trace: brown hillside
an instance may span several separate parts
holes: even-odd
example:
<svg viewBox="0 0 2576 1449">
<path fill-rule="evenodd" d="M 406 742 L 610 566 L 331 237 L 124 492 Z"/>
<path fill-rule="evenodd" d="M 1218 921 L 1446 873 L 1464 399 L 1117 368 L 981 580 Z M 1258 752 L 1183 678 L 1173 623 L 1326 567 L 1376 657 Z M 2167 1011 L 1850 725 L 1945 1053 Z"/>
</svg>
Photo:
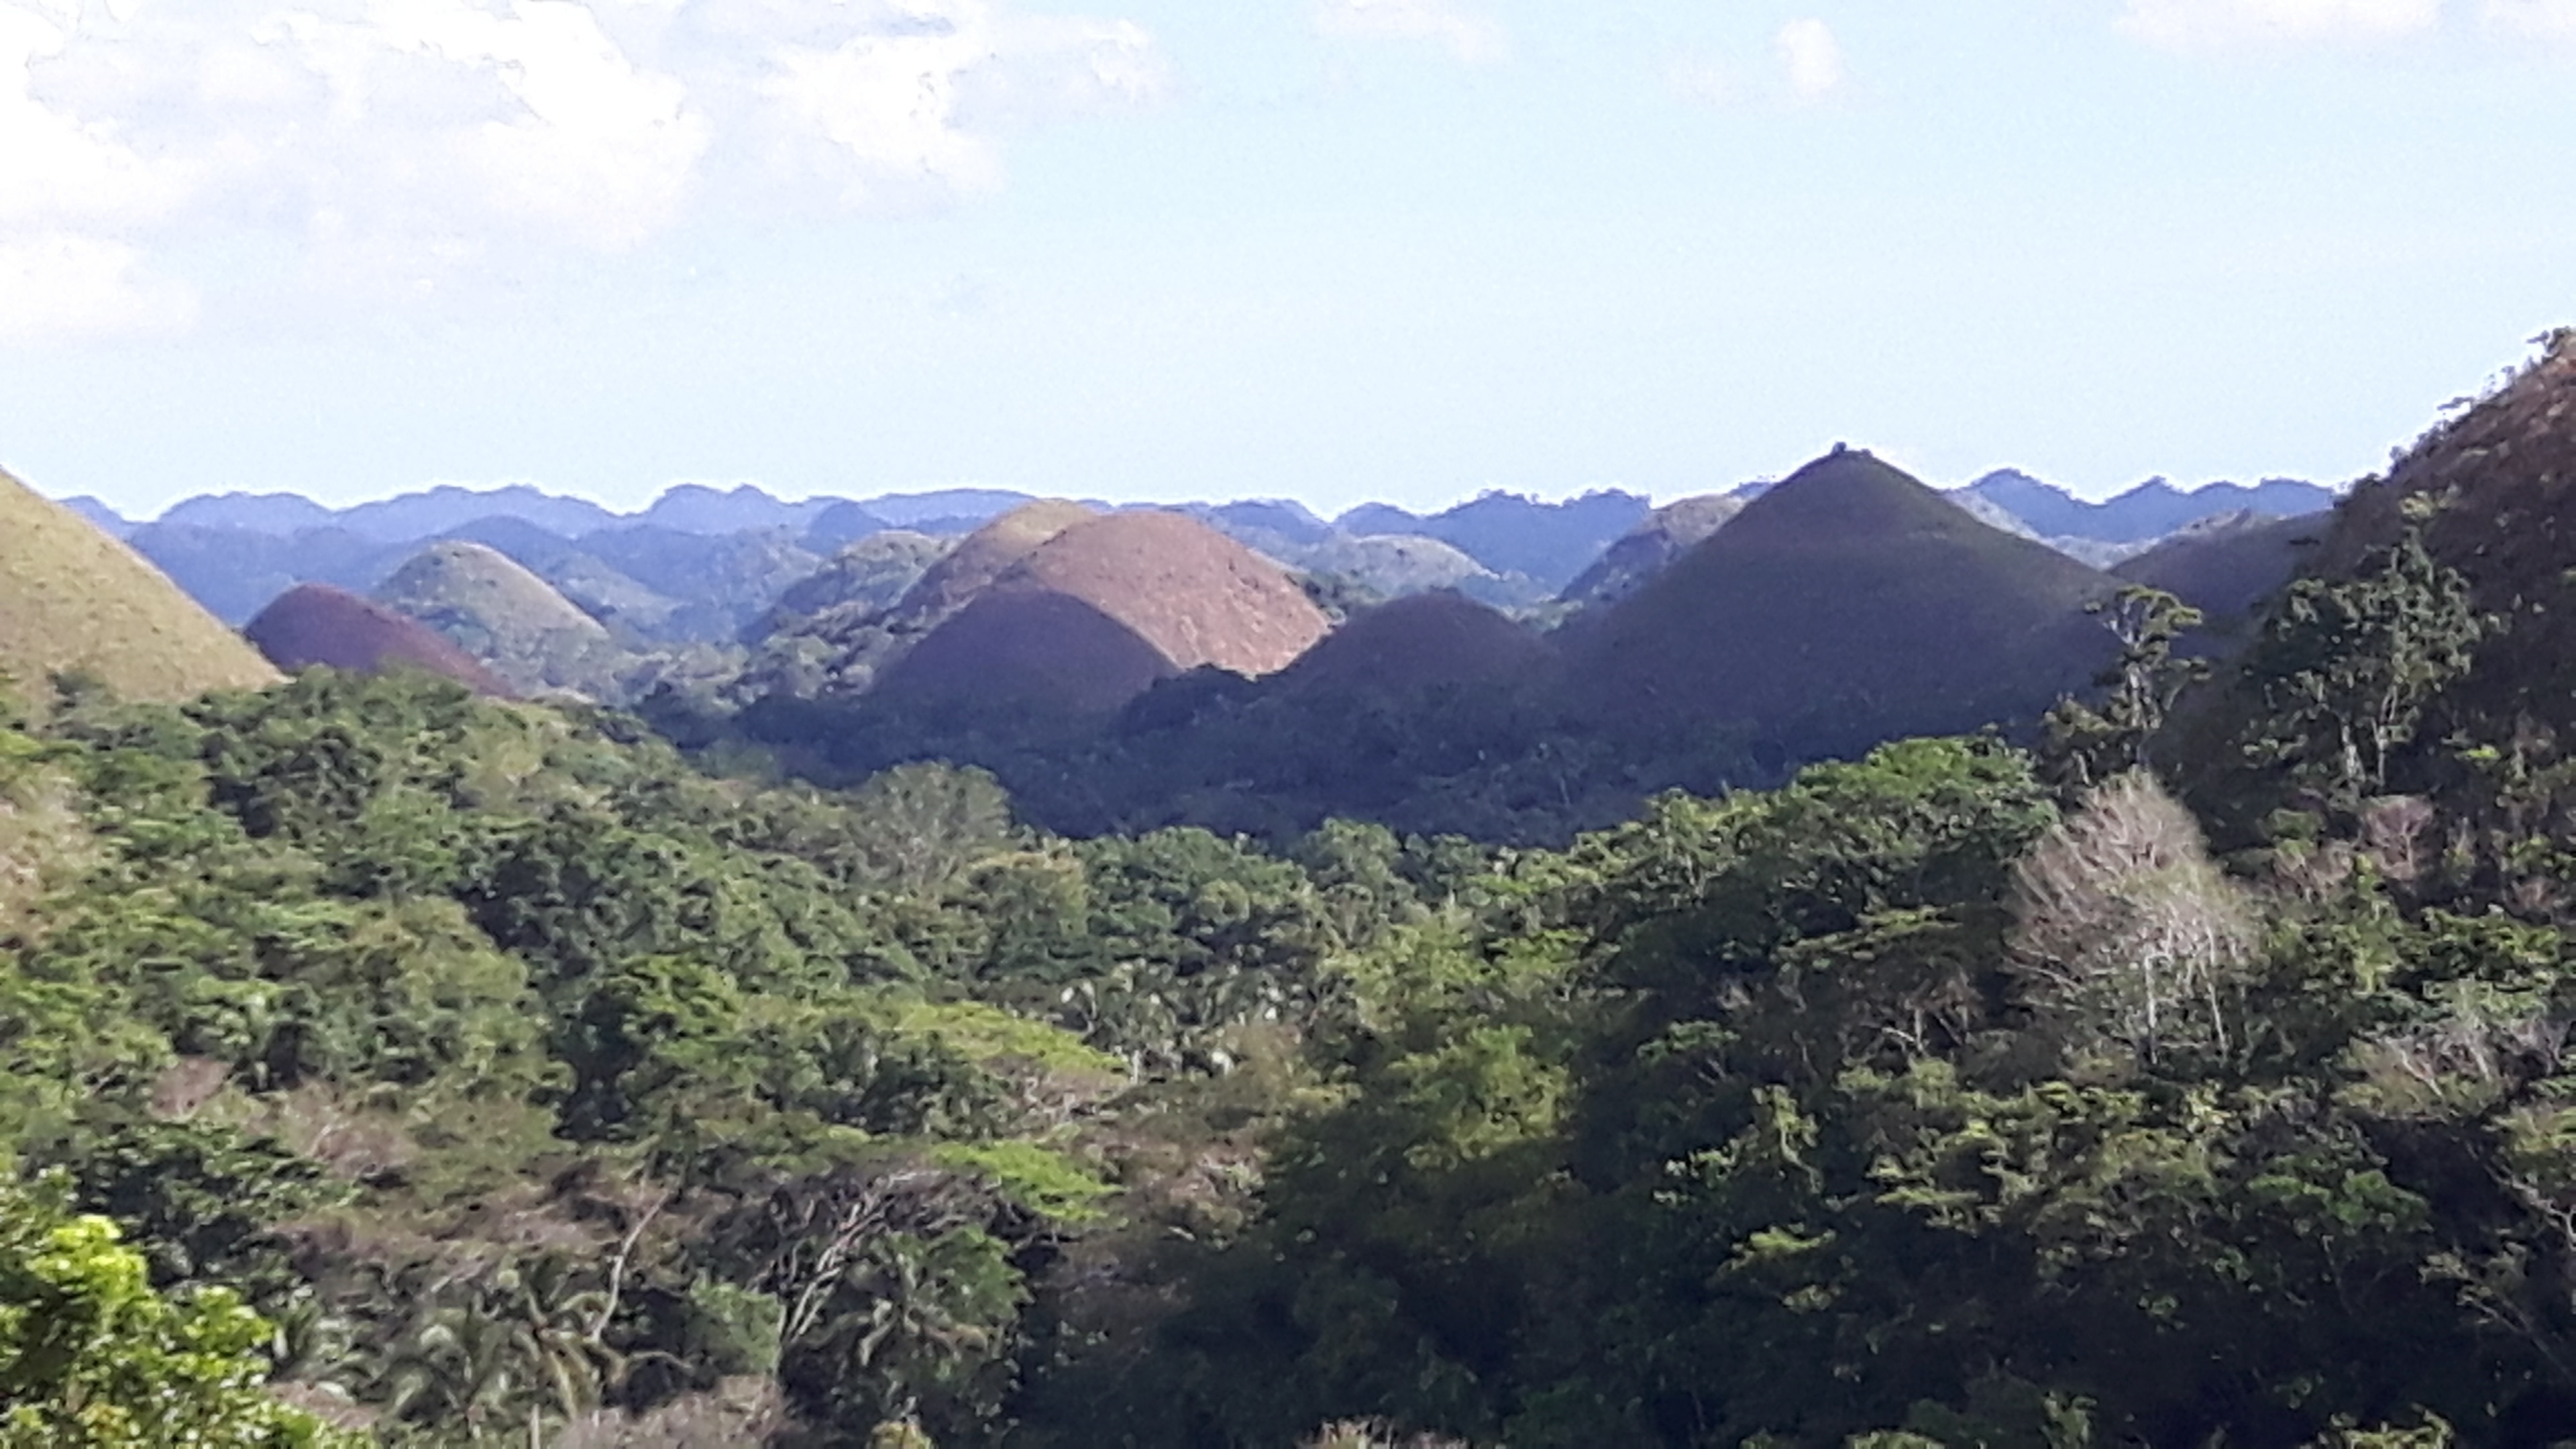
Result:
<svg viewBox="0 0 2576 1449">
<path fill-rule="evenodd" d="M 1199 521 L 1171 511 L 1134 511 L 1100 517 L 1066 528 L 996 583 L 999 590 L 1056 592 L 1084 601 L 1137 633 L 1184 671 L 1209 664 L 1254 677 L 1284 668 L 1326 633 L 1329 622 L 1282 569 Z"/>
<path fill-rule="evenodd" d="M 1094 511 L 1076 502 L 1047 499 L 1024 504 L 982 525 L 926 571 L 891 611 L 897 616 L 916 621 L 934 621 L 967 605 L 1023 560 L 1070 527 L 1100 517 Z"/>
<path fill-rule="evenodd" d="M 2110 650 L 2109 637 L 2083 606 L 2117 588 L 2112 578 L 2041 545 L 1981 523 L 1925 485 L 1863 452 L 1837 450 L 1775 487 L 1625 600 L 1564 630 L 1573 706 L 1617 732 L 1736 725 L 1797 755 L 1843 753 L 1889 738 L 2032 720 L 2062 692 L 2082 687 Z"/>
<path fill-rule="evenodd" d="M 1522 685 L 1548 672 L 1553 652 L 1539 635 L 1495 610 L 1450 590 L 1401 598 L 1358 614 L 1309 649 L 1277 677 L 1278 688 L 1289 693 L 1403 692 L 1445 686 L 1499 683 Z"/>
<path fill-rule="evenodd" d="M 1083 600 L 1056 592 L 997 592 L 975 600 L 901 656 L 876 683 L 871 697 L 899 703 L 958 702 L 978 705 L 1102 712 L 1116 709 L 1157 682 L 1180 672 L 1167 655 L 1123 624 Z"/>
<path fill-rule="evenodd" d="M 79 515 L 40 496 L 6 472 L 0 472 L 0 671 L 32 698 L 41 698 L 51 675 L 64 672 L 86 673 L 125 699 L 170 702 L 220 688 L 259 688 L 278 679 L 257 653 L 141 557 Z"/>
<path fill-rule="evenodd" d="M 425 625 L 374 602 L 332 586 L 307 583 L 288 590 L 253 619 L 243 632 L 273 664 L 290 672 L 317 665 L 359 672 L 379 672 L 393 668 L 413 668 L 443 676 L 485 695 L 506 696 L 511 691 L 490 670 Z"/>
<path fill-rule="evenodd" d="M 876 689 L 891 698 L 1054 704 L 1081 710 L 1113 708 L 1159 679 L 1209 665 L 1248 675 L 1268 674 L 1290 663 L 1326 632 L 1326 619 L 1283 570 L 1197 520 L 1171 512 L 1139 511 L 1090 518 L 1064 529 L 996 579 L 960 613 L 934 629 L 884 675 Z"/>
</svg>

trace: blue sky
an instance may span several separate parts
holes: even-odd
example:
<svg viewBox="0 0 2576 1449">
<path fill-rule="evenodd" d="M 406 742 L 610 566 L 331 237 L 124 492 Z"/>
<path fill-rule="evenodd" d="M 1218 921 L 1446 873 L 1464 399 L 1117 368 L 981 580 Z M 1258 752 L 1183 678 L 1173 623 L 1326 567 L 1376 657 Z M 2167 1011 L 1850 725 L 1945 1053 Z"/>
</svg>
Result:
<svg viewBox="0 0 2576 1449">
<path fill-rule="evenodd" d="M 437 482 L 529 481 L 635 506 L 673 481 L 755 481 L 787 497 L 971 484 L 1128 499 L 1293 495 L 1327 510 L 1370 498 L 1433 507 L 1493 486 L 1554 496 L 1609 485 L 1671 497 L 1783 472 L 1839 439 L 1871 447 L 1941 484 L 2015 465 L 2096 497 L 2141 480 L 2360 475 L 2576 310 L 2576 0 L 1950 0 L 1943 4 L 1606 0 L 1065 0 L 0 0 L 0 463 L 51 493 L 95 493 L 140 514 L 197 491 L 288 488 L 343 502 Z"/>
</svg>

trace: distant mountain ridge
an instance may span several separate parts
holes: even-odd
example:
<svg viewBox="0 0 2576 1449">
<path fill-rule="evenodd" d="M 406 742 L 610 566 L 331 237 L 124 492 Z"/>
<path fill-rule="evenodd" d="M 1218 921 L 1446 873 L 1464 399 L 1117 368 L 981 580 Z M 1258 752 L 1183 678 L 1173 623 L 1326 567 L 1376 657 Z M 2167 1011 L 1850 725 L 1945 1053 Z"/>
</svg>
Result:
<svg viewBox="0 0 2576 1449">
<path fill-rule="evenodd" d="M 2274 517 L 2301 516 L 2331 508 L 2336 492 L 2312 483 L 2275 477 L 2250 486 L 2220 481 L 2185 491 L 2158 476 L 2101 502 L 2092 502 L 2012 468 L 1985 474 L 1961 490 L 1993 504 L 2027 524 L 2036 535 L 2144 544 L 2209 517 L 2241 511 Z"/>
</svg>

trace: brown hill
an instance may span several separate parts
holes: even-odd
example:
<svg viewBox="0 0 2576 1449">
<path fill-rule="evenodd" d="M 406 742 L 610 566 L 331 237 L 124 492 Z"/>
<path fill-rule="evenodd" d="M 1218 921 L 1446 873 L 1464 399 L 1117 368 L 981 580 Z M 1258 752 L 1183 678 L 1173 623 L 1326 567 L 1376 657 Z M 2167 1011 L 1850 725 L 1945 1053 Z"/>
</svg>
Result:
<svg viewBox="0 0 2576 1449">
<path fill-rule="evenodd" d="M 172 702 L 219 688 L 257 688 L 277 681 L 277 674 L 246 644 L 141 557 L 82 517 L 42 497 L 12 476 L 0 471 L 0 670 L 34 701 L 56 673 L 75 672 L 91 676 L 125 699 Z"/>
<path fill-rule="evenodd" d="M 445 677 L 485 695 L 508 696 L 509 688 L 478 661 L 425 625 L 384 606 L 330 585 L 301 584 L 280 596 L 249 623 L 244 634 L 277 668 L 291 672 L 318 665 L 359 672 L 380 672 L 394 668 L 413 668 Z"/>
<path fill-rule="evenodd" d="M 1848 752 L 1888 738 L 2033 719 L 2062 692 L 2082 687 L 2110 651 L 2109 637 L 2083 606 L 2117 588 L 2112 578 L 2039 544 L 1982 523 L 1915 479 L 1863 452 L 1836 450 L 1772 489 L 1622 602 L 1566 629 L 1571 704 L 1616 733 L 1735 726 L 1798 757 Z"/>
<path fill-rule="evenodd" d="M 1450 590 L 1401 598 L 1358 614 L 1314 645 L 1277 676 L 1276 688 L 1288 694 L 1401 693 L 1447 686 L 1530 683 L 1548 673 L 1553 663 L 1552 649 L 1538 634 L 1491 608 Z"/>
<path fill-rule="evenodd" d="M 1079 503 L 1045 498 L 1012 509 L 972 532 L 923 574 L 894 607 L 893 614 L 909 620 L 933 622 L 967 605 L 1030 555 L 1070 527 L 1100 516 Z"/>
<path fill-rule="evenodd" d="M 1199 521 L 1172 512 L 1140 511 L 1091 518 L 1063 529 L 993 581 L 959 613 L 932 631 L 885 673 L 877 689 L 892 698 L 1055 703 L 1082 710 L 1113 708 L 1158 679 L 1210 665 L 1247 675 L 1268 674 L 1290 663 L 1326 632 L 1325 618 L 1281 569 Z"/>
</svg>

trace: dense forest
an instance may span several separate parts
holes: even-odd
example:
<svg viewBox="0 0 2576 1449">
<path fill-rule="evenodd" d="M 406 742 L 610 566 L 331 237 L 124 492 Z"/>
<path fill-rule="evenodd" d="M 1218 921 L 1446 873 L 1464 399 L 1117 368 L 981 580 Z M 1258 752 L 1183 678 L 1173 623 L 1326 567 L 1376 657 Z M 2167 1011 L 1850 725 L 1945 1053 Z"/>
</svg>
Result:
<svg viewBox="0 0 2576 1449">
<path fill-rule="evenodd" d="M 991 774 L 922 761 L 825 788 L 721 749 L 695 759 L 631 714 L 480 698 L 443 679 L 309 670 L 283 685 L 139 705 L 73 676 L 19 686 L 0 737 L 0 1122 L 14 1164 L 0 1195 L 0 1445 L 1059 1446 L 2333 1446 L 2542 1445 L 2576 1437 L 2576 779 L 2555 523 L 2576 350 L 2562 346 L 2343 504 L 2328 541 L 2231 654 L 2200 646 L 2195 611 L 2142 587 L 2102 609 L 2123 652 L 2091 692 L 2015 729 L 1888 742 L 1760 790 L 1660 794 L 1632 818 L 1550 849 L 1341 820 L 1260 839 L 1187 827 L 1073 838 L 1029 825 Z"/>
</svg>

